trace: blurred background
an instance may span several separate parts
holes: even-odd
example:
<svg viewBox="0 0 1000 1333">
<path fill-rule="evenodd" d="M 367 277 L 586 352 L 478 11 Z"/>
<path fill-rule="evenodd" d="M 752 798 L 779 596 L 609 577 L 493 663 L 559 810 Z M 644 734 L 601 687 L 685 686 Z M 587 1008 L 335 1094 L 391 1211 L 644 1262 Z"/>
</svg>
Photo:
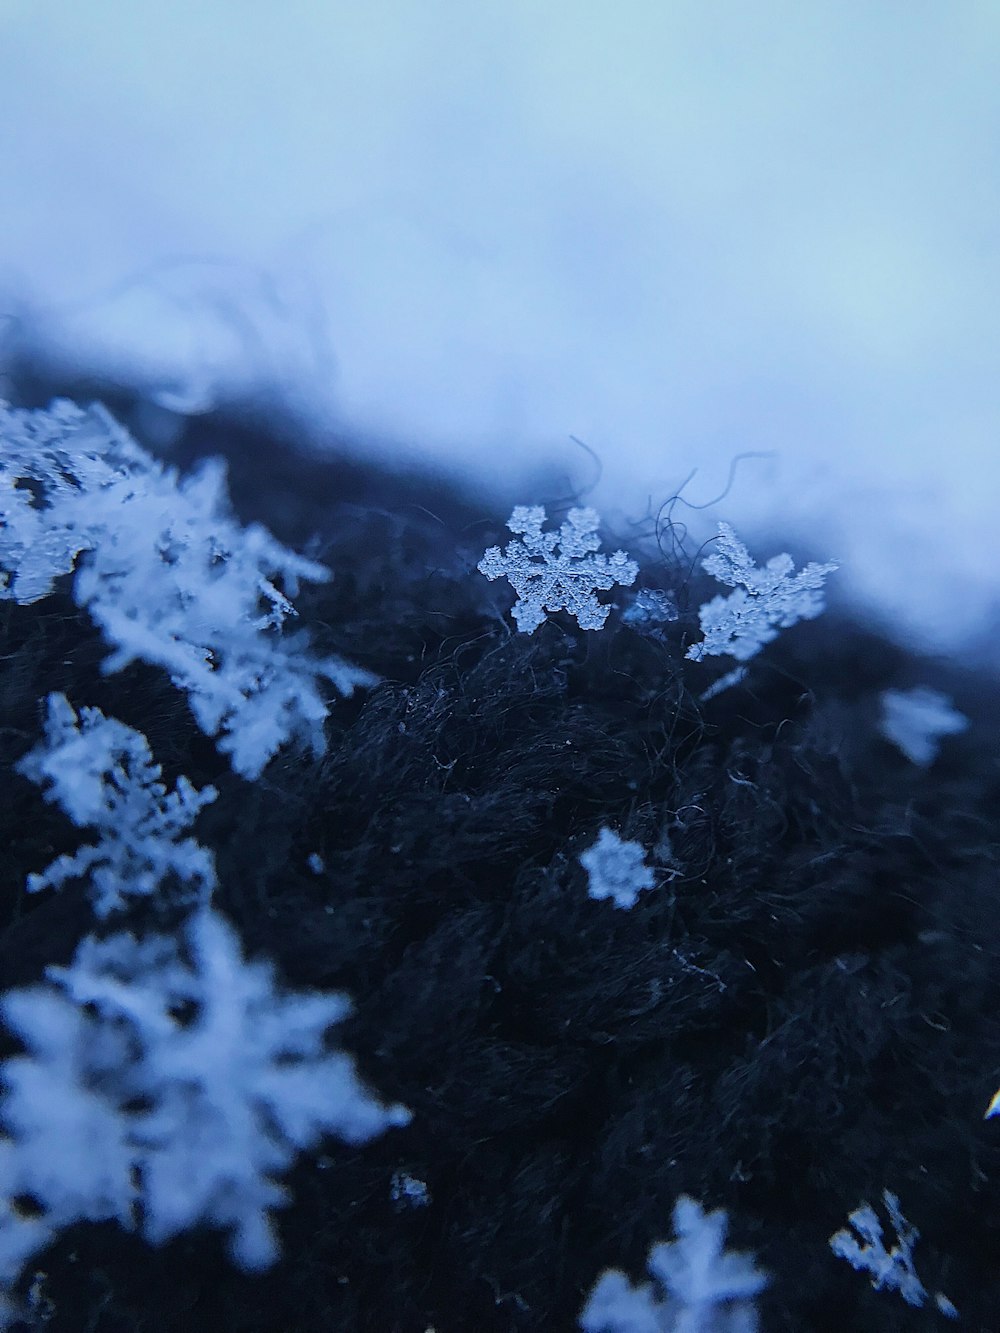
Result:
<svg viewBox="0 0 1000 1333">
<path fill-rule="evenodd" d="M 1000 320 L 1000 7 L 992 0 L 755 0 L 464 0 L 281 0 L 170 0 L 0 0 L 0 395 L 12 393 L 26 365 L 56 385 L 90 377 L 129 384 L 150 404 L 146 424 L 166 445 L 188 420 L 239 405 L 291 422 L 300 437 L 479 487 L 490 509 L 547 499 L 532 488 L 542 464 L 603 510 L 619 536 L 682 487 L 697 509 L 675 509 L 701 536 L 728 519 L 762 559 L 781 549 L 841 563 L 837 587 L 875 619 L 921 647 L 1000 664 Z"/>
</svg>

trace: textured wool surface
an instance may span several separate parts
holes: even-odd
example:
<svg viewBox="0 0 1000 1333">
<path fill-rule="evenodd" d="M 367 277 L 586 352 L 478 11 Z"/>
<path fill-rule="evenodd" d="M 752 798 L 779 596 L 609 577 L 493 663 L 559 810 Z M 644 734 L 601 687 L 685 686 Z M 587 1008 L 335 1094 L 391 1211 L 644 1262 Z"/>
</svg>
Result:
<svg viewBox="0 0 1000 1333">
<path fill-rule="evenodd" d="M 890 1189 L 921 1234 L 913 1257 L 925 1288 L 947 1293 L 969 1330 L 1000 1327 L 1000 1124 L 982 1115 L 1000 1079 L 1000 955 L 996 927 L 1000 874 L 1000 698 L 995 683 L 940 661 L 921 660 L 855 623 L 843 605 L 769 643 L 740 684 L 698 702 L 728 664 L 687 662 L 700 603 L 717 591 L 677 532 L 632 542 L 641 588 L 670 591 L 679 615 L 650 634 L 619 615 L 636 591 L 617 590 L 606 629 L 587 633 L 559 614 L 528 637 L 510 621 L 511 592 L 475 572 L 483 549 L 504 539 L 504 515 L 430 477 L 393 477 L 335 457 L 318 462 L 243 421 L 200 418 L 161 455 L 184 468 L 203 455 L 226 455 L 234 510 L 335 571 L 332 583 L 302 589 L 295 603 L 316 644 L 380 675 L 382 685 L 330 703 L 325 756 L 286 746 L 253 784 L 234 775 L 162 672 L 137 662 L 111 678 L 97 670 L 106 646 L 65 589 L 35 606 L 0 605 L 0 832 L 6 852 L 0 924 L 0 989 L 35 983 L 47 963 L 66 963 L 95 920 L 84 893 L 25 893 L 26 875 L 79 844 L 78 831 L 11 767 L 39 740 L 48 691 L 100 709 L 145 733 L 166 778 L 219 788 L 196 828 L 218 865 L 216 904 L 238 930 L 247 956 L 270 958 L 289 987 L 349 993 L 355 1009 L 337 1035 L 373 1088 L 414 1113 L 408 1127 L 356 1148 L 331 1140 L 288 1175 L 292 1204 L 275 1215 L 283 1259 L 262 1276 L 234 1270 L 219 1232 L 194 1230 L 155 1250 L 110 1224 L 74 1226 L 27 1268 L 21 1289 L 36 1283 L 37 1326 L 59 1333 L 286 1333 L 571 1330 L 600 1272 L 613 1265 L 638 1278 L 651 1243 L 666 1237 L 679 1193 L 729 1211 L 731 1244 L 753 1253 L 772 1278 L 758 1305 L 764 1332 L 937 1329 L 942 1316 L 873 1289 L 827 1245 L 850 1211 Z M 943 690 L 971 722 L 927 768 L 912 764 L 880 734 L 880 693 L 919 685 Z M 644 848 L 656 882 L 628 911 L 589 897 L 581 856 L 606 825 Z M 118 916 L 117 928 L 166 930 L 180 922 L 176 909 L 141 904 Z"/>
</svg>

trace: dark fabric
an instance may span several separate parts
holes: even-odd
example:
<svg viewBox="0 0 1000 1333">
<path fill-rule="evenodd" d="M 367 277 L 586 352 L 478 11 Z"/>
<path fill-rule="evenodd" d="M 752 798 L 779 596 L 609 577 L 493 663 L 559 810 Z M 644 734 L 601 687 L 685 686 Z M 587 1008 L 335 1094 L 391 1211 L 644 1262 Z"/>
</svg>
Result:
<svg viewBox="0 0 1000 1333">
<path fill-rule="evenodd" d="M 49 690 L 143 730 L 169 784 L 180 774 L 220 790 L 194 831 L 217 854 L 219 907 L 239 930 L 247 955 L 270 958 L 292 988 L 347 991 L 356 1011 L 335 1034 L 377 1094 L 412 1109 L 412 1124 L 355 1149 L 330 1138 L 286 1178 L 293 1204 L 275 1214 L 284 1257 L 263 1276 L 245 1276 L 226 1261 L 223 1233 L 202 1228 L 156 1250 L 111 1225 L 75 1227 L 27 1266 L 20 1290 L 36 1280 L 51 1333 L 395 1333 L 571 1330 L 593 1282 L 611 1265 L 639 1280 L 650 1244 L 667 1238 L 678 1193 L 730 1212 L 730 1245 L 753 1251 L 773 1278 L 759 1305 L 764 1333 L 940 1328 L 934 1309 L 914 1310 L 832 1255 L 827 1239 L 864 1199 L 878 1208 L 886 1186 L 921 1233 L 914 1260 L 926 1288 L 948 1293 L 968 1330 L 1000 1328 L 1000 1123 L 982 1117 L 1000 1078 L 998 691 L 992 681 L 904 652 L 838 609 L 787 631 L 752 662 L 746 682 L 701 705 L 697 697 L 732 663 L 684 661 L 701 601 L 717 592 L 680 532 L 616 534 L 643 565 L 638 586 L 670 589 L 681 612 L 654 637 L 623 625 L 616 609 L 602 632 L 584 632 L 560 614 L 530 637 L 514 630 L 507 584 L 489 584 L 474 568 L 486 546 L 507 540 L 503 513 L 430 477 L 393 476 L 339 456 L 319 462 L 245 419 L 190 422 L 161 455 L 184 466 L 203 454 L 226 454 L 235 511 L 317 558 L 335 570 L 332 584 L 302 587 L 295 603 L 316 644 L 381 674 L 384 684 L 331 704 L 324 757 L 284 748 L 254 785 L 235 776 L 162 672 L 140 664 L 102 677 L 100 637 L 66 591 L 29 607 L 0 603 L 3 896 L 0 989 L 32 984 L 96 925 L 80 886 L 28 897 L 23 880 L 81 841 L 80 832 L 9 766 L 38 741 Z M 879 691 L 920 683 L 946 690 L 973 723 L 924 771 L 877 733 Z M 589 898 L 580 856 L 604 825 L 643 844 L 658 881 L 628 912 Z M 118 915 L 115 928 L 165 929 L 181 918 L 169 905 Z M 427 1206 L 391 1198 L 395 1172 L 426 1183 Z M 45 401 L 49 386 L 23 381 L 21 401 Z M 128 424 L 132 403 L 111 400 Z"/>
</svg>

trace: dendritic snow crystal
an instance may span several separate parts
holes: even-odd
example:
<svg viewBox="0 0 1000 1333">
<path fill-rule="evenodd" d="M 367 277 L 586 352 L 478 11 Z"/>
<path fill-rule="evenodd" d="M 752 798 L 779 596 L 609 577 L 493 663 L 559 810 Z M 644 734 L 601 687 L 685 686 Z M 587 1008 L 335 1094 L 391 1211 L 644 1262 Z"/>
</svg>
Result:
<svg viewBox="0 0 1000 1333">
<path fill-rule="evenodd" d="M 940 749 L 939 740 L 943 737 L 961 733 L 969 727 L 968 719 L 954 708 L 951 700 L 945 693 L 926 687 L 917 687 L 907 691 L 887 690 L 881 695 L 882 714 L 880 730 L 911 762 L 920 767 L 928 767 L 935 759 Z"/>
<path fill-rule="evenodd" d="M 224 459 L 204 459 L 183 479 L 142 450 L 102 408 L 82 410 L 64 402 L 39 412 L 8 409 L 0 402 L 0 596 L 27 605 L 52 593 L 55 579 L 74 570 L 73 597 L 86 610 L 115 649 L 100 667 L 103 673 L 117 672 L 138 658 L 166 670 L 177 687 L 187 692 L 196 721 L 206 734 L 226 733 L 218 743 L 238 773 L 253 781 L 290 736 L 304 737 L 318 755 L 325 746 L 322 724 L 328 711 L 315 682 L 323 676 L 344 696 L 378 678 L 337 656 L 314 657 L 307 632 L 282 634 L 283 620 L 297 613 L 289 597 L 298 594 L 298 580 L 327 581 L 330 570 L 287 549 L 257 523 L 242 527 L 229 512 Z"/>
<path fill-rule="evenodd" d="M 639 632 L 662 641 L 666 641 L 666 636 L 661 626 L 677 621 L 680 614 L 674 597 L 669 591 L 661 589 L 638 589 L 622 614 L 622 622 Z"/>
<path fill-rule="evenodd" d="M 630 586 L 638 575 L 638 565 L 619 550 L 611 554 L 595 554 L 601 545 L 597 530 L 601 518 L 593 508 L 572 508 L 558 531 L 542 532 L 547 514 L 543 506 L 515 506 L 506 527 L 523 539 L 511 542 L 503 552 L 499 546 L 487 549 L 477 567 L 490 581 L 506 576 L 519 596 L 512 612 L 521 632 L 531 633 L 546 621 L 546 612 L 564 610 L 575 617 L 580 628 L 599 630 L 604 626 L 611 608 L 598 602 L 596 590 L 610 590 L 615 584 Z"/>
<path fill-rule="evenodd" d="M 686 656 L 695 661 L 709 656 L 728 655 L 745 662 L 756 655 L 764 645 L 777 637 L 779 630 L 818 616 L 825 609 L 822 589 L 827 574 L 839 567 L 834 563 L 818 564 L 812 561 L 796 574 L 791 556 L 786 553 L 772 557 L 762 569 L 757 568 L 747 549 L 727 523 L 720 523 L 716 550 L 702 561 L 703 568 L 721 582 L 736 590 L 727 597 L 719 595 L 701 606 L 699 616 L 704 639 L 688 648 Z"/>
<path fill-rule="evenodd" d="M 913 1248 L 920 1234 L 916 1227 L 907 1222 L 902 1213 L 898 1197 L 889 1190 L 883 1190 L 883 1199 L 896 1235 L 896 1244 L 887 1251 L 884 1243 L 882 1225 L 873 1207 L 866 1202 L 849 1214 L 848 1220 L 853 1230 L 841 1229 L 831 1236 L 829 1243 L 834 1254 L 848 1261 L 855 1269 L 869 1272 L 874 1289 L 897 1290 L 906 1302 L 913 1306 L 923 1306 L 928 1294 L 916 1273 L 913 1260 Z M 947 1297 L 940 1293 L 934 1298 L 937 1309 L 951 1317 L 957 1317 L 957 1311 Z"/>
<path fill-rule="evenodd" d="M 640 892 L 654 886 L 654 872 L 645 864 L 643 847 L 637 842 L 625 841 L 609 827 L 603 827 L 600 832 L 597 842 L 579 858 L 589 877 L 589 895 L 596 899 L 612 898 L 615 907 L 629 909 L 634 906 Z"/>
<path fill-rule="evenodd" d="M 117 720 L 105 717 L 99 708 L 82 707 L 78 716 L 64 694 L 53 693 L 48 696 L 45 740 L 20 760 L 15 768 L 37 785 L 47 784 L 43 799 L 58 803 L 76 826 L 97 829 L 99 842 L 80 847 L 73 855 L 61 855 L 43 871 L 28 876 L 28 891 L 61 887 L 67 880 L 89 876 L 95 911 L 102 918 L 125 905 L 126 896 L 150 896 L 168 877 L 184 885 L 184 901 L 207 902 L 216 884 L 214 855 L 190 837 L 180 837 L 202 808 L 216 799 L 217 789 L 209 785 L 198 791 L 183 774 L 170 794 L 161 780 L 161 767 L 153 762 L 146 736 Z"/>
<path fill-rule="evenodd" d="M 724 1209 L 705 1213 L 698 1201 L 683 1195 L 677 1199 L 672 1213 L 676 1240 L 652 1245 L 646 1266 L 660 1289 L 656 1292 L 652 1283 L 633 1285 L 621 1270 L 607 1270 L 596 1284 L 578 1321 L 585 1333 L 755 1333 L 758 1323 L 754 1298 L 767 1284 L 768 1276 L 757 1269 L 750 1254 L 724 1251 L 727 1217 Z"/>
<path fill-rule="evenodd" d="M 156 1245 L 202 1222 L 230 1230 L 230 1256 L 244 1270 L 264 1269 L 279 1256 L 269 1210 L 289 1203 L 278 1177 L 328 1132 L 356 1145 L 411 1119 L 406 1107 L 382 1105 L 361 1083 L 349 1054 L 327 1048 L 326 1031 L 347 1016 L 351 1003 L 340 993 L 286 992 L 276 987 L 271 964 L 243 959 L 238 936 L 224 919 L 208 909 L 193 914 L 182 942 L 157 934 L 140 941 L 130 934 L 85 938 L 69 966 L 48 966 L 48 983 L 7 993 L 0 1002 L 3 1019 L 26 1049 L 0 1065 L 5 1090 L 0 1115 L 7 1137 L 0 1141 L 0 1282 L 12 1283 L 29 1257 L 74 1222 L 114 1219 Z M 16 1206 L 22 1195 L 36 1202 L 28 1215 Z"/>
</svg>

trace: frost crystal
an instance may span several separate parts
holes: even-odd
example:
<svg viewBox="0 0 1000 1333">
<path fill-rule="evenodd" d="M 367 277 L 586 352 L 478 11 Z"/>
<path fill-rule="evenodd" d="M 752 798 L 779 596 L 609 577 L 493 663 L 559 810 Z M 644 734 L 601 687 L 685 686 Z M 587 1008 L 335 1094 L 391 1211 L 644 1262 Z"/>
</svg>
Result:
<svg viewBox="0 0 1000 1333">
<path fill-rule="evenodd" d="M 0 1140 L 0 1281 L 12 1282 L 27 1259 L 61 1230 L 81 1220 L 116 1219 L 155 1245 L 203 1222 L 231 1229 L 230 1254 L 243 1269 L 265 1269 L 279 1256 L 268 1210 L 288 1203 L 287 1192 L 275 1179 L 327 1132 L 356 1145 L 411 1119 L 404 1106 L 383 1106 L 363 1086 L 347 1053 L 326 1049 L 325 1032 L 351 1010 L 347 997 L 337 994 L 278 992 L 269 962 L 244 962 L 237 935 L 223 918 L 206 909 L 190 919 L 183 950 L 168 936 L 85 938 L 70 965 L 47 967 L 48 984 L 10 992 L 2 1000 L 3 1018 L 27 1049 L 0 1066 L 6 1090 L 0 1113 L 9 1138 Z M 37 1213 L 25 1216 L 15 1204 L 25 1194 L 37 1202 Z"/>
<path fill-rule="evenodd" d="M 599 1280 L 579 1318 L 584 1333 L 755 1333 L 758 1323 L 753 1299 L 767 1284 L 767 1275 L 757 1270 L 749 1254 L 724 1251 L 727 1216 L 723 1209 L 706 1214 L 696 1200 L 680 1195 L 673 1209 L 673 1224 L 678 1240 L 652 1245 L 646 1267 L 662 1289 L 663 1299 L 658 1299 L 650 1282 L 634 1287 L 620 1270 L 607 1270 Z"/>
<path fill-rule="evenodd" d="M 922 1306 L 928 1294 L 915 1273 L 912 1251 L 920 1232 L 903 1218 L 897 1196 L 888 1190 L 883 1190 L 883 1198 L 897 1238 L 897 1244 L 887 1252 L 884 1245 L 882 1226 L 874 1209 L 867 1202 L 849 1214 L 848 1222 L 865 1244 L 861 1246 L 848 1229 L 840 1230 L 830 1237 L 829 1245 L 836 1256 L 846 1259 L 857 1270 L 866 1270 L 872 1274 L 872 1284 L 875 1289 L 898 1289 L 904 1300 L 912 1306 Z"/>
<path fill-rule="evenodd" d="M 701 563 L 703 568 L 721 582 L 736 590 L 727 597 L 717 596 L 700 607 L 699 617 L 704 640 L 686 650 L 688 659 L 701 660 L 706 656 L 731 655 L 739 661 L 748 661 L 767 643 L 776 638 L 779 630 L 818 616 L 824 609 L 822 589 L 826 575 L 838 567 L 835 563 L 819 564 L 812 562 L 795 574 L 792 558 L 786 553 L 772 557 L 763 569 L 757 568 L 748 551 L 728 524 L 720 523 L 717 549 Z"/>
<path fill-rule="evenodd" d="M 612 898 L 616 907 L 629 909 L 635 905 L 639 892 L 654 886 L 654 873 L 644 862 L 644 850 L 640 843 L 622 840 L 611 828 L 603 827 L 596 843 L 579 858 L 589 877 L 589 895 L 594 899 Z"/>
<path fill-rule="evenodd" d="M 318 755 L 324 748 L 322 721 L 328 713 L 315 681 L 325 676 L 342 695 L 378 680 L 373 674 L 336 656 L 319 659 L 310 654 L 308 633 L 281 634 L 283 621 L 296 610 L 277 582 L 295 597 L 300 577 L 319 582 L 331 577 L 328 569 L 285 548 L 257 523 L 243 528 L 229 513 L 224 460 L 207 458 L 182 480 L 141 449 L 101 408 L 84 411 L 62 402 L 47 412 L 12 411 L 0 403 L 0 596 L 30 604 L 52 592 L 55 578 L 77 569 L 72 592 L 116 649 L 101 665 L 102 673 L 116 672 L 138 659 L 164 668 L 176 686 L 186 691 L 199 726 L 207 734 L 227 733 L 219 743 L 238 773 L 253 780 L 292 734 L 304 737 Z"/>
<path fill-rule="evenodd" d="M 699 701 L 705 703 L 717 697 L 729 689 L 742 683 L 749 673 L 748 667 L 739 666 L 726 673 L 715 681 L 699 695 Z"/>
<path fill-rule="evenodd" d="M 28 875 L 28 891 L 61 887 L 66 881 L 89 873 L 96 915 L 103 918 L 125 904 L 125 895 L 150 896 L 169 875 L 190 887 L 185 899 L 206 902 L 217 882 L 213 854 L 193 839 L 179 837 L 203 807 L 216 799 L 217 791 L 212 785 L 197 791 L 184 775 L 170 794 L 161 781 L 161 767 L 153 762 L 146 737 L 117 720 L 106 718 L 100 709 L 84 707 L 78 716 L 64 694 L 52 693 L 48 698 L 45 741 L 22 758 L 15 767 L 38 786 L 48 782 L 44 800 L 59 803 L 76 826 L 97 828 L 99 841 L 57 858 L 42 872 Z"/>
<path fill-rule="evenodd" d="M 407 1207 L 420 1208 L 429 1206 L 431 1202 L 430 1192 L 425 1182 L 404 1171 L 398 1171 L 392 1174 L 390 1185 L 390 1197 L 399 1210 Z"/>
<path fill-rule="evenodd" d="M 940 737 L 961 733 L 968 727 L 968 719 L 953 707 L 952 702 L 946 694 L 927 687 L 918 687 L 907 691 L 887 690 L 881 695 L 882 715 L 880 730 L 915 765 L 926 768 L 937 758 Z"/>
<path fill-rule="evenodd" d="M 610 555 L 597 553 L 601 541 L 596 531 L 601 517 L 591 508 L 572 508 L 558 531 L 542 532 L 547 513 L 543 506 L 515 506 L 506 526 L 524 539 L 511 542 L 503 552 L 499 546 L 487 549 L 477 567 L 490 581 L 506 576 L 519 596 L 512 612 L 521 632 L 531 633 L 546 621 L 546 611 L 567 610 L 582 629 L 602 629 L 611 608 L 598 602 L 594 591 L 610 589 L 617 584 L 632 585 L 638 573 L 638 565 L 619 550 Z"/>
<path fill-rule="evenodd" d="M 666 635 L 660 626 L 679 620 L 679 613 L 675 599 L 670 592 L 660 589 L 639 589 L 622 615 L 622 622 L 628 625 L 639 632 L 662 641 L 666 641 Z"/>
</svg>

